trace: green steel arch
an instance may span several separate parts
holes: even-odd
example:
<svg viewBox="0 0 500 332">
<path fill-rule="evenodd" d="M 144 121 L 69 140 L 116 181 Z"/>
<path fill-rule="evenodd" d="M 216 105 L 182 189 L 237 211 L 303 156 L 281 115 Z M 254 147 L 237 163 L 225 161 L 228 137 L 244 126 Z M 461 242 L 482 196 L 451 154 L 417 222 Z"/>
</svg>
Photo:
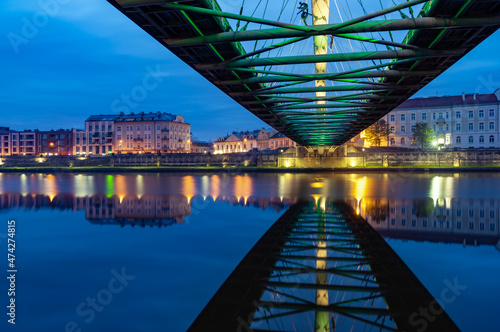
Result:
<svg viewBox="0 0 500 332">
<path fill-rule="evenodd" d="M 328 6 L 328 0 L 313 0 L 309 21 L 309 25 L 289 23 L 222 11 L 217 2 L 208 0 L 171 1 L 167 0 L 107 0 L 114 6 L 182 60 L 241 105 L 267 123 L 301 145 L 309 147 L 333 147 L 343 144 L 406 100 L 446 70 L 499 28 L 500 24 L 500 0 L 435 0 L 385 1 L 387 7 L 333 24 L 328 23 L 328 14 L 318 15 L 321 6 Z M 306 44 L 310 39 L 314 39 L 315 47 L 314 51 L 283 55 L 277 51 Z M 335 49 L 340 42 L 351 45 L 351 51 Z M 243 43 L 262 46 L 245 51 Z M 399 42 L 392 36 L 397 34 L 403 36 Z M 353 43 L 360 46 L 354 51 Z M 241 22 L 245 23 L 243 28 L 238 28 Z M 328 53 L 328 40 L 332 49 Z M 231 22 L 237 21 L 235 29 Z"/>
</svg>

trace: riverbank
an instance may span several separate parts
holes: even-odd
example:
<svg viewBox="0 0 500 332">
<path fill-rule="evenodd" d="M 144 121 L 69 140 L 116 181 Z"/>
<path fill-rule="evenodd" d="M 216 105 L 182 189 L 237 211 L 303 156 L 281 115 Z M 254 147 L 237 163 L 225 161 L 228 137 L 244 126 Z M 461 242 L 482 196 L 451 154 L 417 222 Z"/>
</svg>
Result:
<svg viewBox="0 0 500 332">
<path fill-rule="evenodd" d="M 46 174 L 63 173 L 174 173 L 178 172 L 189 173 L 333 173 L 428 173 L 450 173 L 473 172 L 500 172 L 500 166 L 461 166 L 457 167 L 447 166 L 411 166 L 365 167 L 348 167 L 326 168 L 304 168 L 282 167 L 254 167 L 250 166 L 244 167 L 209 167 L 201 166 L 197 167 L 189 166 L 184 167 L 178 166 L 135 166 L 125 167 L 121 166 L 117 167 L 98 166 L 88 167 L 0 167 L 0 173 L 42 173 Z"/>
</svg>

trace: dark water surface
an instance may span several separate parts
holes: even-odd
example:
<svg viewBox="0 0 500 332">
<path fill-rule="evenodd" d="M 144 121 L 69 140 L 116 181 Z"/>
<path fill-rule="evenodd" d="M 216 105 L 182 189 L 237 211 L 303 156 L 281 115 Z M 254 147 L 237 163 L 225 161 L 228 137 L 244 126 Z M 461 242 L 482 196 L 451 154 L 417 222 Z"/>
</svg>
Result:
<svg viewBox="0 0 500 332">
<path fill-rule="evenodd" d="M 387 242 L 434 297 L 439 300 L 450 317 L 462 331 L 499 331 L 498 300 L 500 293 L 500 245 L 499 241 L 500 199 L 500 176 L 496 174 L 300 174 L 202 174 L 178 174 L 91 174 L 0 174 L 0 246 L 3 252 L 0 267 L 4 276 L 7 270 L 7 221 L 14 218 L 16 227 L 16 326 L 7 323 L 8 285 L 5 277 L 0 281 L 0 299 L 3 309 L 0 331 L 133 331 L 186 331 L 238 264 L 261 237 L 290 206 L 304 199 L 314 202 L 341 200 L 347 203 L 385 238 Z M 350 326 L 337 326 L 336 331 L 350 330 Z M 295 325 L 295 330 L 315 330 L 303 326 Z M 450 292 L 450 284 L 459 286 Z"/>
</svg>

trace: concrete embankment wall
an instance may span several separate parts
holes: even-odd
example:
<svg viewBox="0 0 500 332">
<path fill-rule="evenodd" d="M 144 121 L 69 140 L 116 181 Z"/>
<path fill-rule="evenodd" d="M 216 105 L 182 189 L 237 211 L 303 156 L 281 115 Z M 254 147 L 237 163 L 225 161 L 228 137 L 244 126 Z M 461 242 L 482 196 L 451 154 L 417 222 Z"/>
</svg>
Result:
<svg viewBox="0 0 500 332">
<path fill-rule="evenodd" d="M 237 154 L 220 155 L 198 154 L 178 154 L 156 155 L 143 154 L 131 155 L 99 156 L 95 156 L 84 158 L 73 156 L 55 156 L 45 157 L 23 156 L 12 156 L 0 158 L 1 166 L 6 167 L 94 167 L 98 166 L 109 167 L 121 167 L 160 166 L 212 166 L 216 167 L 237 166 L 268 166 L 275 167 L 278 163 L 278 155 L 262 155 L 246 153 L 239 153 Z"/>
<path fill-rule="evenodd" d="M 500 166 L 500 150 L 491 150 L 487 150 L 436 152 L 405 152 L 391 153 L 386 152 L 357 154 L 353 154 L 348 156 L 328 157 L 296 157 L 283 155 L 279 157 L 278 166 L 283 167 L 314 168 L 334 168 L 361 167 L 365 166 L 374 167 L 401 166 L 496 166 Z"/>
<path fill-rule="evenodd" d="M 133 167 L 168 166 L 204 166 L 221 167 L 242 166 L 304 168 L 349 168 L 353 167 L 422 166 L 454 167 L 459 166 L 500 166 L 500 150 L 476 150 L 474 151 L 430 152 L 369 153 L 345 156 L 315 157 L 295 157 L 296 154 L 270 155 L 251 153 L 244 153 L 221 155 L 200 154 L 134 155 L 97 156 L 84 158 L 73 156 L 55 156 L 45 157 L 23 156 L 0 157 L 1 167 Z"/>
</svg>

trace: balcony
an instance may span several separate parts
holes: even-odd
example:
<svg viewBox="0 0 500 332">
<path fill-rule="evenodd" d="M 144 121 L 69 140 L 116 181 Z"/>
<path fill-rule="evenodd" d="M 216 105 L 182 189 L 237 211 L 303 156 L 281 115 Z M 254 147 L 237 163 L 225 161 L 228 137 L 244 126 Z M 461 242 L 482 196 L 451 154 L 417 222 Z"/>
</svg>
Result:
<svg viewBox="0 0 500 332">
<path fill-rule="evenodd" d="M 168 136 L 163 136 L 162 139 L 162 141 L 168 141 L 169 140 Z"/>
<path fill-rule="evenodd" d="M 168 128 L 165 128 L 161 129 L 161 132 L 165 132 L 168 133 L 169 131 L 169 129 Z"/>
<path fill-rule="evenodd" d="M 133 141 L 143 141 L 143 139 L 141 138 L 134 138 Z"/>
<path fill-rule="evenodd" d="M 436 123 L 439 124 L 444 124 L 446 121 L 443 117 L 439 117 L 436 119 Z"/>
</svg>

